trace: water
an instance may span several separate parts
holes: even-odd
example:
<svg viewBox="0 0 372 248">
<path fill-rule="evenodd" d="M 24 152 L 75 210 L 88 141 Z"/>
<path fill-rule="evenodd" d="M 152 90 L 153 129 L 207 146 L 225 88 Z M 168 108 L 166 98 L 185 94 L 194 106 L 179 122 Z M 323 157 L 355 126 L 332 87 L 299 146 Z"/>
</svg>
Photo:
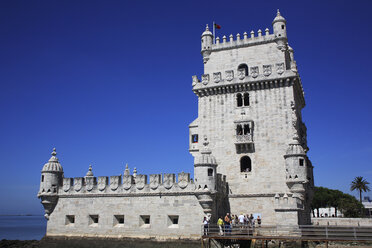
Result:
<svg viewBox="0 0 372 248">
<path fill-rule="evenodd" d="M 46 221 L 44 216 L 0 216 L 0 240 L 4 239 L 11 240 L 35 240 L 33 239 L 39 240 L 45 235 L 46 231 Z"/>
</svg>

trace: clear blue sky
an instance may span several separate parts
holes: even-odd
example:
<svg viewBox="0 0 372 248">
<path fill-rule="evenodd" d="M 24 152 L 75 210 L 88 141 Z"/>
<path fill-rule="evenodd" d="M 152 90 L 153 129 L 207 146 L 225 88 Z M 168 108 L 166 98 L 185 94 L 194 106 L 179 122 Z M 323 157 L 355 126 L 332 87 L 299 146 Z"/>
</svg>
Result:
<svg viewBox="0 0 372 248">
<path fill-rule="evenodd" d="M 203 66 L 200 51 L 200 36 L 206 24 L 215 21 L 222 26 L 219 35 L 227 35 L 268 28 L 272 31 L 271 23 L 278 7 L 287 21 L 289 43 L 293 48 L 304 88 L 307 105 L 302 113 L 308 129 L 309 155 L 314 165 L 315 184 L 340 190 L 349 193 L 350 182 L 357 176 L 362 176 L 372 183 L 371 78 L 371 18 L 372 1 L 258 1 L 215 1 L 9 1 L 0 1 L 0 199 L 0 214 L 42 213 L 42 207 L 36 196 L 43 164 L 49 159 L 52 148 L 56 147 L 66 177 L 84 176 L 90 163 L 96 176 L 122 174 L 125 162 L 142 174 L 185 171 L 193 173 L 193 158 L 188 152 L 188 124 L 197 117 L 197 98 L 191 91 L 191 75 L 201 75 Z"/>
</svg>

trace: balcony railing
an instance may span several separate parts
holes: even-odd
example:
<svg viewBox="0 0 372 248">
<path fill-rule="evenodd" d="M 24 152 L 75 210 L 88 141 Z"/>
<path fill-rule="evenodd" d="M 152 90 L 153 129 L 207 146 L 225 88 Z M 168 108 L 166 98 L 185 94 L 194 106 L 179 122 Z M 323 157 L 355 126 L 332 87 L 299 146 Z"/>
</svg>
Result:
<svg viewBox="0 0 372 248">
<path fill-rule="evenodd" d="M 253 143 L 253 135 L 251 134 L 246 134 L 244 135 L 235 135 L 235 144 L 242 144 Z"/>
</svg>

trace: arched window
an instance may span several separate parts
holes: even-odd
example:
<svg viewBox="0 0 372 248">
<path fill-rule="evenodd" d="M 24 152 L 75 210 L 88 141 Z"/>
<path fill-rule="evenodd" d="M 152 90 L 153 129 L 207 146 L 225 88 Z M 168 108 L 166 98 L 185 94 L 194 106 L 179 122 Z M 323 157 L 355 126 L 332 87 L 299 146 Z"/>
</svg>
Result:
<svg viewBox="0 0 372 248">
<path fill-rule="evenodd" d="M 244 69 L 245 75 L 246 76 L 248 76 L 248 66 L 245 64 L 241 64 L 238 66 L 238 70 Z"/>
<path fill-rule="evenodd" d="M 213 169 L 208 169 L 208 176 L 213 176 Z"/>
<path fill-rule="evenodd" d="M 249 94 L 248 93 L 244 93 L 244 106 L 249 106 Z"/>
<path fill-rule="evenodd" d="M 240 161 L 241 172 L 250 172 L 252 168 L 251 165 L 251 159 L 247 156 L 245 156 L 241 158 Z"/>
<path fill-rule="evenodd" d="M 238 93 L 237 96 L 237 106 L 239 107 L 243 106 L 243 103 L 242 94 Z"/>
<path fill-rule="evenodd" d="M 236 134 L 239 135 L 243 135 L 243 129 L 241 125 L 239 125 L 241 124 L 237 125 Z"/>
<path fill-rule="evenodd" d="M 244 131 L 244 135 L 246 135 L 250 133 L 250 131 L 249 124 L 245 124 L 244 126 L 244 130 L 242 131 Z"/>
</svg>

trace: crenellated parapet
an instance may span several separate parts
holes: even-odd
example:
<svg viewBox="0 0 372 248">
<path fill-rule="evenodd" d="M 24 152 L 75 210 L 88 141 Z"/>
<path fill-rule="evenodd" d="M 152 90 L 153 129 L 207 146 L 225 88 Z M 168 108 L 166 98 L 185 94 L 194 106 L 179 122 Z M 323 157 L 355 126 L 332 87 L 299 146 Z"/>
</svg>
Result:
<svg viewBox="0 0 372 248">
<path fill-rule="evenodd" d="M 252 30 L 248 36 L 248 32 L 244 32 L 242 37 L 239 33 L 234 37 L 231 33 L 228 38 L 224 35 L 221 40 L 220 37 L 216 37 L 216 39 L 215 44 L 212 45 L 211 50 L 214 51 L 232 49 L 243 47 L 253 46 L 265 43 L 274 42 L 275 42 L 276 38 L 274 34 L 270 32 L 268 28 L 266 28 L 263 32 L 260 28 L 257 32 L 257 34 Z"/>
<path fill-rule="evenodd" d="M 128 195 L 133 194 L 133 195 L 140 194 L 152 194 L 186 192 L 194 192 L 196 188 L 194 182 L 190 177 L 190 173 L 180 172 L 182 173 L 178 173 L 178 178 L 174 173 L 156 174 L 151 174 L 150 176 L 139 174 L 135 175 L 127 175 L 90 177 L 63 178 L 63 187 L 59 191 L 59 196 L 68 195 L 92 195 L 100 194 L 98 195 L 106 194 L 110 195 L 115 194 L 124 194 Z"/>
</svg>

